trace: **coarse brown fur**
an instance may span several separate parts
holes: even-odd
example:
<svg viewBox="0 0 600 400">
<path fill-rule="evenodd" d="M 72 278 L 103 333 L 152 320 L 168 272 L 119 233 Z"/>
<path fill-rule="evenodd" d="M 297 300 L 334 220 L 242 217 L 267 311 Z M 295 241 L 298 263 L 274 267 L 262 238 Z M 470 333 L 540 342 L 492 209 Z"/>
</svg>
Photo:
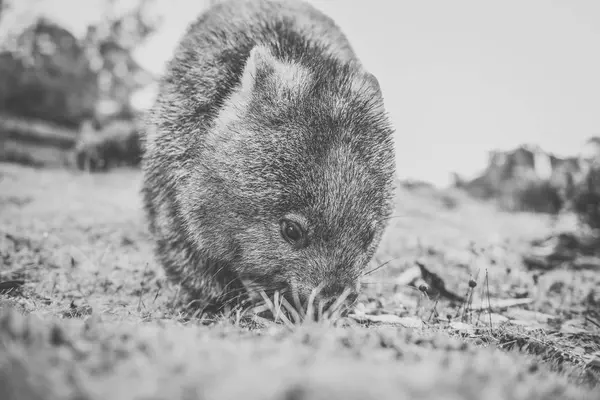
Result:
<svg viewBox="0 0 600 400">
<path fill-rule="evenodd" d="M 288 291 L 305 300 L 313 288 L 321 289 L 321 299 L 330 299 L 349 287 L 355 296 L 360 279 L 379 242 L 392 209 L 394 162 L 393 130 L 385 112 L 377 79 L 364 69 L 342 32 L 329 17 L 302 1 L 230 0 L 211 7 L 192 24 L 180 43 L 161 83 L 158 99 L 150 115 L 145 141 L 143 197 L 159 260 L 171 278 L 181 285 L 189 300 L 197 300 L 201 306 L 219 306 L 255 289 Z M 281 227 L 291 221 L 305 232 L 300 246 L 283 239 Z"/>
</svg>

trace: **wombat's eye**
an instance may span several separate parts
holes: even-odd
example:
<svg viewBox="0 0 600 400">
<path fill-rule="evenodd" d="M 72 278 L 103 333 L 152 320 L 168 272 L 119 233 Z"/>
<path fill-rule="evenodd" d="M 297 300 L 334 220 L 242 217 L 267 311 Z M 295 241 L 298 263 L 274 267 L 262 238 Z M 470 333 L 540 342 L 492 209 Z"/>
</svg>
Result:
<svg viewBox="0 0 600 400">
<path fill-rule="evenodd" d="M 289 243 L 293 245 L 298 248 L 305 246 L 305 233 L 298 223 L 290 220 L 285 219 L 281 221 L 280 229 L 281 228 L 281 236 Z"/>
</svg>

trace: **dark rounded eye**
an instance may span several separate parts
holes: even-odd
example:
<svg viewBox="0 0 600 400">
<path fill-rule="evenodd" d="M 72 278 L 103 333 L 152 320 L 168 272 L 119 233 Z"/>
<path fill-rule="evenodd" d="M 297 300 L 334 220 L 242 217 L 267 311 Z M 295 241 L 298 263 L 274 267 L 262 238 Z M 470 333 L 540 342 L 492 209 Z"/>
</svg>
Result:
<svg viewBox="0 0 600 400">
<path fill-rule="evenodd" d="M 288 242 L 296 247 L 302 247 L 305 243 L 305 234 L 303 230 L 298 223 L 290 220 L 285 219 L 281 221 L 281 234 L 284 239 Z"/>
</svg>

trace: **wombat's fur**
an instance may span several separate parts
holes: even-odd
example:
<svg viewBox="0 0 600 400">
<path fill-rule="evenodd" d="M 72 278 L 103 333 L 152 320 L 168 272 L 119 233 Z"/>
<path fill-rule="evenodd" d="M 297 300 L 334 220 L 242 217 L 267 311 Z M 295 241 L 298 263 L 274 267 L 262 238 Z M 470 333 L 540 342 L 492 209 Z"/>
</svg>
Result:
<svg viewBox="0 0 600 400">
<path fill-rule="evenodd" d="M 393 131 L 385 113 L 378 81 L 363 68 L 344 35 L 331 19 L 302 1 L 234 0 L 221 3 L 209 9 L 188 29 L 166 71 L 149 124 L 145 142 L 143 195 L 151 230 L 157 243 L 156 255 L 172 279 L 180 283 L 189 300 L 197 300 L 204 306 L 219 306 L 255 289 L 288 291 L 306 300 L 312 289 L 319 287 L 322 300 L 329 300 L 349 287 L 354 298 L 365 267 L 371 259 L 392 209 L 394 162 Z"/>
</svg>

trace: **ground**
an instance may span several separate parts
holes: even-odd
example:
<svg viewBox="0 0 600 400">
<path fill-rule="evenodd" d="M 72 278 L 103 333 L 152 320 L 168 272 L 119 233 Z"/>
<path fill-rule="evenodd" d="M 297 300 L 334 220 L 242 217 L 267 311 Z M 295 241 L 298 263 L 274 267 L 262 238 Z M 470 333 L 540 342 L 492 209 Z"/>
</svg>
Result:
<svg viewBox="0 0 600 400">
<path fill-rule="evenodd" d="M 154 259 L 140 204 L 140 171 L 121 169 L 101 175 L 0 164 L 0 391 L 2 399 L 215 399 L 321 399 L 344 398 L 369 399 L 600 399 L 600 329 L 598 322 L 600 274 L 598 264 L 547 263 L 548 243 L 532 248 L 531 240 L 546 238 L 569 224 L 536 214 L 505 214 L 456 192 L 425 187 L 399 188 L 396 213 L 370 269 L 358 307 L 349 317 L 292 325 L 235 313 L 210 319 L 187 315 L 176 305 L 177 288 L 167 282 Z M 524 262 L 524 255 L 539 262 Z"/>
</svg>

